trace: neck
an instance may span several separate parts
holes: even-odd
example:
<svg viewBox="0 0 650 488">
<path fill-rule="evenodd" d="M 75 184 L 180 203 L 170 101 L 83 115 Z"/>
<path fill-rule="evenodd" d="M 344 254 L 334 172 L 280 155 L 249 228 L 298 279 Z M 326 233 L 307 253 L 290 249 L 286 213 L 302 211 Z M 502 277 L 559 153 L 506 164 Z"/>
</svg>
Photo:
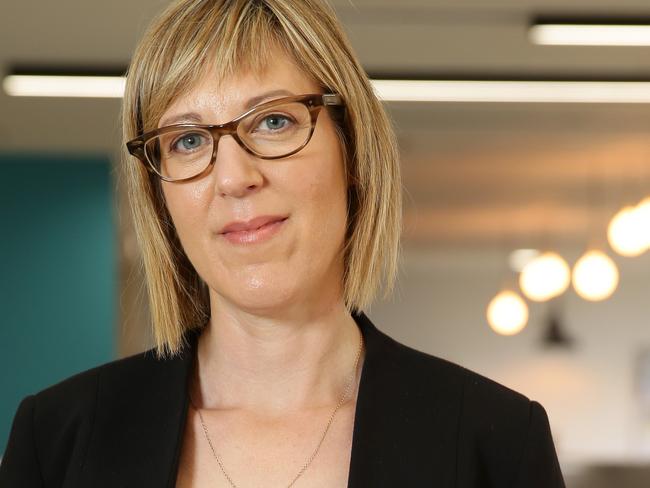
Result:
<svg viewBox="0 0 650 488">
<path fill-rule="evenodd" d="M 288 318 L 268 318 L 247 313 L 220 303 L 206 328 L 199 339 L 197 353 L 197 364 L 192 397 L 197 407 L 209 409 L 239 409 L 272 416 L 308 409 L 329 408 L 337 404 L 353 374 L 348 400 L 354 397 L 363 359 L 363 350 L 354 369 L 361 339 L 361 331 L 341 301 L 332 306 L 318 312 L 311 311 Z"/>
</svg>

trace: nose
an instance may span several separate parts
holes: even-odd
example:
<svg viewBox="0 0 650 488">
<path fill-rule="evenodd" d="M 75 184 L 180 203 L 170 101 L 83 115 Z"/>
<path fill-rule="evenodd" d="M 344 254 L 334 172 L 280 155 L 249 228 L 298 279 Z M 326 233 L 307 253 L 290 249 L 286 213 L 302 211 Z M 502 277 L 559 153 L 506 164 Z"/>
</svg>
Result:
<svg viewBox="0 0 650 488">
<path fill-rule="evenodd" d="M 229 196 L 239 198 L 243 197 L 261 187 L 263 182 L 263 176 L 258 167 L 255 157 L 244 150 L 231 135 L 223 135 L 217 143 L 217 150 L 213 172 L 216 188 L 221 196 Z"/>
</svg>

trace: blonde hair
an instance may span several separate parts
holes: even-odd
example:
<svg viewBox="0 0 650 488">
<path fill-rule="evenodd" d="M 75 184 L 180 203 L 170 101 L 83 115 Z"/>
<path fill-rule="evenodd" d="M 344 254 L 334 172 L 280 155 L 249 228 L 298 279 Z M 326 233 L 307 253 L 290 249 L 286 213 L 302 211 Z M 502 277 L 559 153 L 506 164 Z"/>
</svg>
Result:
<svg viewBox="0 0 650 488">
<path fill-rule="evenodd" d="M 326 91 L 340 94 L 345 102 L 345 117 L 336 127 L 343 148 L 348 187 L 348 228 L 344 250 L 343 298 L 348 311 L 353 312 L 369 307 L 383 280 L 385 298 L 391 292 L 396 278 L 401 227 L 401 181 L 397 145 L 392 127 L 331 7 L 323 0 L 176 0 L 151 25 L 134 53 L 128 73 L 123 106 L 123 136 L 126 141 L 156 127 L 162 114 L 176 98 L 198 81 L 208 63 L 214 63 L 220 80 L 247 69 L 260 73 L 266 65 L 271 46 L 279 46 L 288 53 L 300 68 Z M 129 194 L 136 233 L 141 247 L 149 297 L 156 351 L 160 357 L 177 354 L 181 350 L 185 331 L 205 325 L 210 313 L 207 287 L 185 255 L 164 202 L 159 179 L 146 170 L 145 165 L 124 151 L 123 178 Z"/>
</svg>

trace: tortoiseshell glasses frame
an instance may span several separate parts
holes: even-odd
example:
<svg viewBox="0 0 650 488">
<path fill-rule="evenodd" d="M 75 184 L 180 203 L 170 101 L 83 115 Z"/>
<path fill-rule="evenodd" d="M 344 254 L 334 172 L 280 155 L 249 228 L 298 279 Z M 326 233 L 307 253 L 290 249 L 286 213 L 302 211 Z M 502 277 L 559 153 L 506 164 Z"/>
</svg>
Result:
<svg viewBox="0 0 650 488">
<path fill-rule="evenodd" d="M 341 95 L 330 93 L 324 94 L 308 94 L 283 97 L 259 104 L 246 111 L 229 122 L 216 125 L 182 123 L 162 127 L 143 134 L 126 143 L 129 153 L 139 159 L 149 171 L 157 175 L 160 179 L 170 182 L 179 182 L 192 180 L 208 172 L 215 162 L 219 138 L 230 134 L 243 150 L 259 158 L 269 160 L 283 158 L 295 154 L 306 146 L 312 137 L 321 107 L 345 107 Z M 282 127 L 258 130 L 263 123 L 268 125 L 269 121 L 283 122 Z"/>
</svg>

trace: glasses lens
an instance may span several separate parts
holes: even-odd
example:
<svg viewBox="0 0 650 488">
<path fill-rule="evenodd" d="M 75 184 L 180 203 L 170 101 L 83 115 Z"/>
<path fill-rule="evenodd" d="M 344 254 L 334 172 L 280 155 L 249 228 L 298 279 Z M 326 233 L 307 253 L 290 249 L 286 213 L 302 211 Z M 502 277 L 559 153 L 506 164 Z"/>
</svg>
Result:
<svg viewBox="0 0 650 488">
<path fill-rule="evenodd" d="M 190 128 L 183 128 L 162 134 L 148 140 L 145 146 L 145 155 L 157 173 L 166 178 L 173 180 L 189 178 L 195 176 L 205 170 L 211 161 L 213 150 L 213 139 L 210 133 L 202 129 Z"/>
<path fill-rule="evenodd" d="M 311 116 L 307 107 L 303 103 L 292 102 L 271 107 L 253 112 L 240 122 L 238 129 L 238 135 L 246 145 L 256 153 L 262 156 L 273 157 L 279 157 L 293 152 L 305 145 L 311 136 L 312 129 Z"/>
</svg>

